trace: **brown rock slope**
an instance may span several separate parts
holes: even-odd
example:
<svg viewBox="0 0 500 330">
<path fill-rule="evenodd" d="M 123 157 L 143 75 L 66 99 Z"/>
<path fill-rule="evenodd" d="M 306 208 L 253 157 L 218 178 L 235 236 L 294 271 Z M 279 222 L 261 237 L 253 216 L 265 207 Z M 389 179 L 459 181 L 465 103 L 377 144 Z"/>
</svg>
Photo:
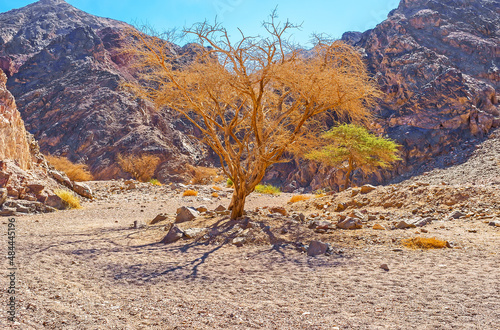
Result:
<svg viewBox="0 0 500 330">
<path fill-rule="evenodd" d="M 500 86 L 500 1 L 494 0 L 456 1 L 402 0 L 398 8 L 389 13 L 388 18 L 373 29 L 363 33 L 351 32 L 344 34 L 343 40 L 352 44 L 363 52 L 369 68 L 384 94 L 375 112 L 379 118 L 372 127 L 375 131 L 393 138 L 403 145 L 403 161 L 394 173 L 385 173 L 384 177 L 367 178 L 375 182 L 381 182 L 395 175 L 418 173 L 437 167 L 450 166 L 464 161 L 491 129 L 500 125 L 500 99 L 497 91 Z M 314 190 L 326 185 L 336 188 L 343 179 L 343 173 L 323 169 L 313 165 L 307 165 L 311 168 L 303 168 L 289 175 L 276 173 L 267 177 L 284 179 L 293 187 L 312 185 Z M 358 174 L 353 177 L 358 184 L 367 180 Z"/>
<path fill-rule="evenodd" d="M 122 174 L 115 162 L 117 153 L 152 153 L 160 155 L 166 169 L 159 169 L 158 175 L 165 179 L 175 179 L 179 163 L 203 158 L 203 150 L 182 131 L 190 131 L 180 120 L 176 120 L 171 113 L 157 113 L 152 106 L 134 98 L 120 89 L 121 82 L 135 78 L 129 73 L 127 59 L 120 54 L 124 31 L 129 26 L 124 23 L 87 14 L 60 0 L 43 0 L 20 9 L 0 14 L 2 43 L 0 47 L 1 63 L 10 76 L 7 86 L 15 96 L 28 130 L 36 136 L 43 152 L 66 156 L 73 161 L 85 162 L 97 178 L 109 178 Z M 189 51 L 189 48 L 172 47 L 175 52 Z"/>
</svg>

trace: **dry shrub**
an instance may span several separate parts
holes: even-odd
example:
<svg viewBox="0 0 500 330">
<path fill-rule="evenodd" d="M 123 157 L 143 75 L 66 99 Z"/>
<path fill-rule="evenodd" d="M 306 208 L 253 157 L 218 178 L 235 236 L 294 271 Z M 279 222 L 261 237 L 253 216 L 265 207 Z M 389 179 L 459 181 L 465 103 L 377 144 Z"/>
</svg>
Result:
<svg viewBox="0 0 500 330">
<path fill-rule="evenodd" d="M 197 196 L 198 194 L 198 192 L 194 190 L 187 190 L 183 192 L 183 196 L 185 197 L 186 196 Z"/>
<path fill-rule="evenodd" d="M 58 189 L 54 191 L 55 194 L 62 199 L 65 205 L 71 209 L 80 209 L 81 207 L 78 197 L 70 191 L 62 189 Z"/>
<path fill-rule="evenodd" d="M 187 170 L 189 174 L 191 177 L 190 183 L 193 184 L 203 184 L 201 185 L 207 184 L 214 181 L 218 176 L 218 170 L 214 168 L 198 166 L 193 166 L 189 164 L 187 164 Z"/>
<path fill-rule="evenodd" d="M 445 241 L 434 238 L 414 237 L 415 238 L 411 238 L 402 240 L 402 242 L 403 246 L 414 249 L 434 249 L 445 248 L 449 245 L 447 241 Z"/>
<path fill-rule="evenodd" d="M 219 197 L 218 193 L 214 192 L 210 195 L 215 198 Z"/>
<path fill-rule="evenodd" d="M 93 177 L 89 171 L 87 165 L 83 164 L 78 164 L 72 163 L 68 158 L 57 156 L 49 155 L 45 157 L 51 165 L 57 170 L 63 172 L 67 175 L 70 180 L 79 182 L 84 181 L 88 181 L 93 180 Z"/>
<path fill-rule="evenodd" d="M 263 194 L 279 195 L 281 192 L 280 188 L 269 184 L 261 185 L 263 184 L 258 184 L 255 188 L 255 192 Z"/>
<path fill-rule="evenodd" d="M 289 203 L 293 203 L 306 200 L 310 199 L 310 197 L 309 196 L 301 195 L 294 195 L 296 196 L 292 196 L 292 197 L 289 202 Z"/>
<path fill-rule="evenodd" d="M 224 176 L 220 175 L 216 175 L 213 179 L 214 184 L 215 183 L 219 183 L 224 181 L 225 180 Z"/>
<path fill-rule="evenodd" d="M 157 167 L 161 159 L 157 156 L 148 154 L 136 155 L 131 154 L 126 156 L 118 153 L 117 157 L 117 161 L 119 165 L 122 170 L 128 173 L 135 179 L 142 182 L 148 182 L 154 174 Z"/>
<path fill-rule="evenodd" d="M 212 189 L 219 191 L 223 189 L 222 188 L 217 186 L 212 186 Z"/>
</svg>

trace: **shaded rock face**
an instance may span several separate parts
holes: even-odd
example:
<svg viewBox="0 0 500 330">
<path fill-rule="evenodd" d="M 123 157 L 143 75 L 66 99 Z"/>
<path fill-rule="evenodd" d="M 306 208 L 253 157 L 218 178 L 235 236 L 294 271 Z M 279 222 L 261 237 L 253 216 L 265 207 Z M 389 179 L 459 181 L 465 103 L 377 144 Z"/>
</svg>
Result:
<svg viewBox="0 0 500 330">
<path fill-rule="evenodd" d="M 16 104 L 13 96 L 6 88 L 7 77 L 0 69 L 0 160 L 5 159 L 10 159 L 15 161 L 21 169 L 26 170 L 32 167 L 30 149 L 26 137 L 26 132 L 22 118 L 16 107 Z"/>
<path fill-rule="evenodd" d="M 500 126 L 500 98 L 497 92 L 500 86 L 500 0 L 403 0 L 397 9 L 391 12 L 386 20 L 373 29 L 363 33 L 355 32 L 345 33 L 342 39 L 359 49 L 364 55 L 369 70 L 379 84 L 383 95 L 375 111 L 378 118 L 372 128 L 376 133 L 386 135 L 403 145 L 403 161 L 391 172 L 382 172 L 365 179 L 360 173 L 354 174 L 353 183 L 359 185 L 363 182 L 381 183 L 397 175 L 416 173 L 436 167 L 449 166 L 461 161 L 471 153 L 475 143 L 483 139 L 492 128 Z M 291 191 L 293 186 L 317 188 L 329 186 L 337 190 L 345 176 L 342 170 L 332 170 L 300 162 L 301 170 L 294 170 L 291 164 L 278 166 L 274 172 L 288 173 L 279 177 Z M 268 175 L 267 179 L 277 179 L 272 175 Z"/>
<path fill-rule="evenodd" d="M 105 179 L 127 175 L 121 171 L 116 163 L 117 153 L 156 154 L 161 157 L 162 162 L 156 174 L 160 179 L 176 181 L 183 179 L 179 164 L 202 159 L 206 153 L 204 148 L 193 138 L 184 133 L 191 133 L 191 127 L 167 111 L 161 113 L 154 110 L 152 105 L 136 99 L 119 87 L 122 82 L 134 79 L 128 67 L 128 59 L 119 52 L 124 42 L 124 32 L 129 26 L 124 23 L 87 14 L 60 0 L 43 0 L 20 9 L 0 14 L 1 37 L 3 41 L 0 45 L 0 65 L 7 65 L 9 74 L 8 87 L 15 96 L 27 128 L 39 142 L 42 152 L 68 157 L 71 161 L 86 163 L 96 178 Z M 173 45 L 173 51 L 190 51 Z"/>
</svg>

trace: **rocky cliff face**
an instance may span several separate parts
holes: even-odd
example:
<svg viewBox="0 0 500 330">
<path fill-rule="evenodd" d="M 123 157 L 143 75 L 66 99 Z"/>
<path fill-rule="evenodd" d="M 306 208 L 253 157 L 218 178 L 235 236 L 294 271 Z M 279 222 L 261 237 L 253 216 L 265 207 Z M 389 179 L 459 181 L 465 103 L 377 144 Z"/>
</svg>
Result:
<svg viewBox="0 0 500 330">
<path fill-rule="evenodd" d="M 13 96 L 6 88 L 7 77 L 0 69 L 0 159 L 9 159 L 13 160 L 24 170 L 31 168 L 32 162 L 29 148 L 26 137 L 26 131 L 24 125 L 24 123 L 18 110 Z"/>
<path fill-rule="evenodd" d="M 96 178 L 105 179 L 115 177 L 123 174 L 115 162 L 117 153 L 152 153 L 160 155 L 164 163 L 158 172 L 158 176 L 165 179 L 175 179 L 182 175 L 178 164 L 203 158 L 204 149 L 184 133 L 190 128 L 168 112 L 158 113 L 148 104 L 133 97 L 119 88 L 122 81 L 134 79 L 127 66 L 127 58 L 120 53 L 124 32 L 129 26 L 124 23 L 87 14 L 60 0 L 43 0 L 24 8 L 0 14 L 1 38 L 0 51 L 1 63 L 9 73 L 8 87 L 15 96 L 28 130 L 35 135 L 43 152 L 65 156 L 73 161 L 87 163 Z M 184 48 L 174 47 L 174 51 L 183 52 Z"/>
<path fill-rule="evenodd" d="M 372 128 L 376 132 L 389 136 L 403 145 L 403 160 L 393 172 L 387 172 L 370 178 L 356 177 L 355 181 L 369 180 L 373 182 L 382 182 L 399 174 L 421 172 L 436 166 L 448 166 L 461 161 L 472 151 L 474 144 L 486 136 L 492 127 L 500 126 L 500 98 L 497 92 L 500 84 L 500 0 L 402 0 L 398 8 L 389 13 L 388 18 L 374 29 L 363 33 L 351 32 L 345 33 L 342 39 L 358 48 L 364 54 L 368 67 L 384 94 L 375 112 L 378 117 Z M 335 187 L 342 181 L 343 172 L 309 165 L 309 170 L 301 169 L 284 178 L 288 184 L 318 188 L 324 185 Z"/>
</svg>

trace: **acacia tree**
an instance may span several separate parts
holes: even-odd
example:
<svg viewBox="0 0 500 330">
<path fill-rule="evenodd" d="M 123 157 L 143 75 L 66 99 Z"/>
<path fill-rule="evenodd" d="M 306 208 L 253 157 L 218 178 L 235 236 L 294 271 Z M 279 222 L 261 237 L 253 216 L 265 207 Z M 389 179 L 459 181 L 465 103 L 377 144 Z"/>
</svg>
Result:
<svg viewBox="0 0 500 330">
<path fill-rule="evenodd" d="M 379 168 L 390 168 L 393 163 L 401 159 L 398 155 L 398 148 L 401 146 L 392 140 L 377 136 L 369 132 L 366 128 L 352 124 L 341 124 L 324 133 L 321 137 L 329 143 L 329 144 L 318 150 L 314 150 L 306 154 L 306 158 L 319 161 L 327 165 L 334 166 L 344 165 L 346 172 L 344 187 L 346 190 L 350 182 L 350 177 L 352 172 L 359 168 L 366 174 L 370 174 L 374 172 Z"/>
<path fill-rule="evenodd" d="M 197 38 L 197 45 L 191 45 L 191 51 L 183 53 L 175 50 L 170 42 L 157 37 L 151 37 L 136 31 L 131 32 L 135 41 L 128 50 L 134 55 L 140 80 L 127 86 L 136 94 L 151 101 L 159 108 L 171 108 L 186 118 L 202 132 L 203 140 L 219 157 L 223 172 L 234 182 L 234 192 L 230 206 L 232 219 L 242 216 L 246 198 L 263 178 L 269 165 L 282 161 L 282 157 L 287 149 L 302 145 L 304 140 L 316 136 L 325 116 L 348 117 L 352 120 L 366 119 L 370 114 L 368 110 L 373 104 L 377 91 L 376 84 L 368 75 L 360 54 L 353 48 L 339 41 L 329 42 L 319 40 L 311 51 L 304 51 L 287 42 L 286 36 L 294 26 L 288 22 L 276 24 L 274 12 L 264 26 L 268 34 L 263 37 L 246 37 L 241 31 L 241 39 L 234 43 L 225 29 L 217 24 L 201 23 L 184 32 Z"/>
</svg>

